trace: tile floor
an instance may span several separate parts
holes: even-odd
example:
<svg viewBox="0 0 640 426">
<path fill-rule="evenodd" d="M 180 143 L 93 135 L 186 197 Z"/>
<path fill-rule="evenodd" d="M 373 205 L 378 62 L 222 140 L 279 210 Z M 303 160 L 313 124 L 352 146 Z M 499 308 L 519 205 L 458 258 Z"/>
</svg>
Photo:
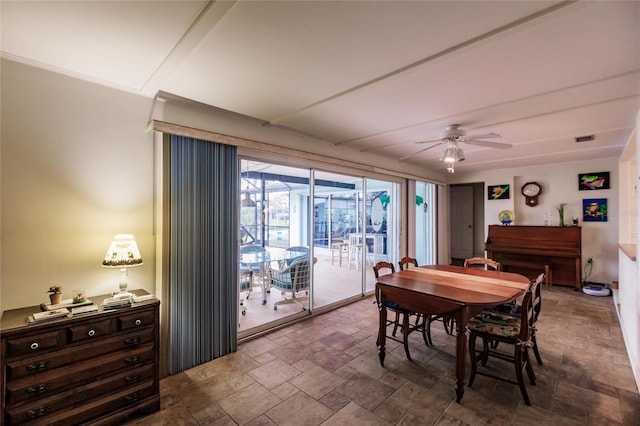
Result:
<svg viewBox="0 0 640 426">
<path fill-rule="evenodd" d="M 640 425 L 640 398 L 626 353 L 612 298 L 588 296 L 567 288 L 555 287 L 551 290 L 544 289 L 542 311 L 538 324 L 538 341 L 544 366 L 534 365 L 538 386 L 527 386 L 532 406 L 523 403 L 517 386 L 481 376 L 477 377 L 473 387 L 467 388 L 460 404 L 454 400 L 454 338 L 445 334 L 439 323 L 433 325 L 434 348 L 426 348 L 419 333 L 410 336 L 413 361 L 408 361 L 401 346 L 389 339 L 385 367 L 380 367 L 376 345 L 377 311 L 370 298 L 240 344 L 237 352 L 165 379 L 161 380 L 162 411 L 131 421 L 131 425 L 455 425 Z M 512 366 L 492 359 L 490 365 L 512 378 Z"/>
</svg>

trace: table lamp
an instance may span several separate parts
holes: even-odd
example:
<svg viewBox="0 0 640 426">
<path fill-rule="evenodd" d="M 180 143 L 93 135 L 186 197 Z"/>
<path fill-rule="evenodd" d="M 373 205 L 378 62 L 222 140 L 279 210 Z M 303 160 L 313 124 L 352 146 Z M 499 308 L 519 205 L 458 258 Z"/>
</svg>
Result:
<svg viewBox="0 0 640 426">
<path fill-rule="evenodd" d="M 127 291 L 127 284 L 128 268 L 142 265 L 143 261 L 133 235 L 129 234 L 117 234 L 114 238 L 109 247 L 102 263 L 102 267 L 113 268 L 120 268 L 121 274 L 119 285 L 119 292 L 114 296 L 121 297 L 133 297 L 133 294 Z"/>
</svg>

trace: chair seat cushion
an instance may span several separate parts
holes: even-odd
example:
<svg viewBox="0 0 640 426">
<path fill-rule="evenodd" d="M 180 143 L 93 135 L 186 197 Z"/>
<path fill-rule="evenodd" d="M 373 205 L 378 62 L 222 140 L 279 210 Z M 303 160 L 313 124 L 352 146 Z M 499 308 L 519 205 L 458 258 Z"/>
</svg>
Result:
<svg viewBox="0 0 640 426">
<path fill-rule="evenodd" d="M 486 311 L 490 311 L 503 313 L 515 316 L 520 316 L 521 307 L 522 306 L 514 303 L 507 303 L 483 309 Z"/>
<path fill-rule="evenodd" d="M 483 311 L 471 319 L 467 325 L 467 329 L 471 332 L 481 333 L 513 338 L 519 336 L 520 332 L 520 318 L 516 316 L 494 311 Z"/>
<path fill-rule="evenodd" d="M 413 312 L 406 309 L 401 306 L 395 302 L 389 301 L 387 303 L 387 308 L 392 310 L 397 311 L 401 313 L 413 314 Z"/>
<path fill-rule="evenodd" d="M 278 280 L 272 280 L 271 285 L 281 290 L 288 291 L 286 290 L 290 291 L 294 288 L 294 284 L 290 281 Z"/>
</svg>

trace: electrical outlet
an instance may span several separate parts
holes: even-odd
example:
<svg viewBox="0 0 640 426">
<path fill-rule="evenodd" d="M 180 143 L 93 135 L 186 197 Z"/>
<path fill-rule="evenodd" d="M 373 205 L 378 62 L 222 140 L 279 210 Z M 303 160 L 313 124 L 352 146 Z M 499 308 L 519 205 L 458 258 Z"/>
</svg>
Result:
<svg viewBox="0 0 640 426">
<path fill-rule="evenodd" d="M 587 260 L 587 264 L 592 264 L 593 262 L 593 258 L 588 258 Z"/>
</svg>

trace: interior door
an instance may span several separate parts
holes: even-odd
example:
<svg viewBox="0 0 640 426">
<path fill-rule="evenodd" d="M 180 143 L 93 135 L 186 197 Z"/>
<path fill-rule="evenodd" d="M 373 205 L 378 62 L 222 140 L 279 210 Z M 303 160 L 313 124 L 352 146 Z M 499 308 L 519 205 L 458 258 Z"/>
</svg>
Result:
<svg viewBox="0 0 640 426">
<path fill-rule="evenodd" d="M 450 210 L 451 214 L 450 223 L 450 257 L 453 259 L 463 259 L 473 257 L 473 239 L 474 235 L 473 216 L 474 203 L 473 202 L 473 186 L 469 185 L 450 186 Z"/>
</svg>

